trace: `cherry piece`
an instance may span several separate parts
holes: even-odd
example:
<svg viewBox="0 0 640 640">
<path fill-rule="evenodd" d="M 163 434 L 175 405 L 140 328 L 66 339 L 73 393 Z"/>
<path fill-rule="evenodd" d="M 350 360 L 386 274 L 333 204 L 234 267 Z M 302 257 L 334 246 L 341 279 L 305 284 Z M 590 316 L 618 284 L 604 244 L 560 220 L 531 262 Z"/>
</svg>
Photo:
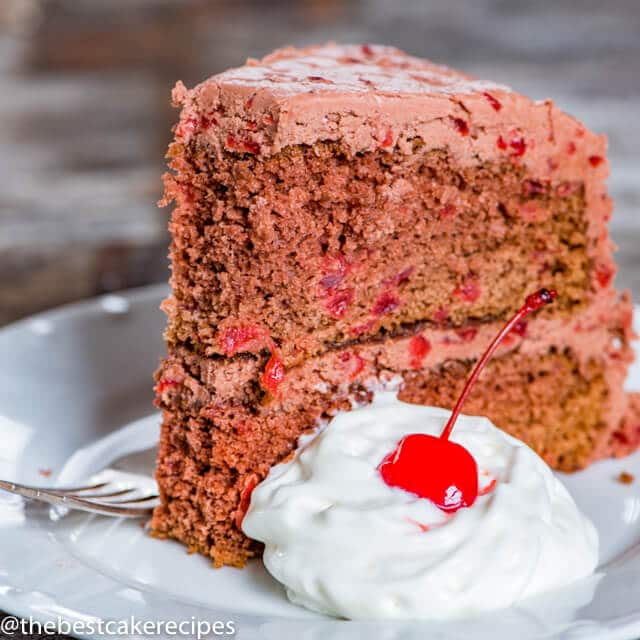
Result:
<svg viewBox="0 0 640 640">
<path fill-rule="evenodd" d="M 613 441 L 614 440 L 620 444 L 624 445 L 628 445 L 630 442 L 628 437 L 625 433 L 618 431 L 617 431 L 612 434 Z"/>
<path fill-rule="evenodd" d="M 453 124 L 459 133 L 463 136 L 469 136 L 469 128 L 468 124 L 464 119 L 456 117 L 452 117 Z"/>
<path fill-rule="evenodd" d="M 425 358 L 431 350 L 431 344 L 423 335 L 417 335 L 412 337 L 409 343 L 410 364 L 411 368 L 416 369 L 420 368 Z"/>
<path fill-rule="evenodd" d="M 393 276 L 384 281 L 384 284 L 391 286 L 398 286 L 408 281 L 415 270 L 415 266 L 409 266 L 404 269 Z"/>
<path fill-rule="evenodd" d="M 285 369 L 277 345 L 269 333 L 258 325 L 249 324 L 226 328 L 218 339 L 218 345 L 226 356 L 231 357 L 238 353 L 249 352 L 256 352 L 264 348 L 270 349 L 271 354 L 260 380 L 261 387 L 276 397 L 279 385 L 285 377 Z"/>
<path fill-rule="evenodd" d="M 446 203 L 440 210 L 438 215 L 442 218 L 453 218 L 456 214 L 456 206 L 450 203 Z"/>
<path fill-rule="evenodd" d="M 392 146 L 393 142 L 393 132 L 391 128 L 387 126 L 385 133 L 385 134 L 380 144 L 381 144 L 382 147 L 388 147 Z"/>
<path fill-rule="evenodd" d="M 521 320 L 513 326 L 512 332 L 521 336 L 521 337 L 525 337 L 527 333 L 528 325 L 527 320 Z"/>
<path fill-rule="evenodd" d="M 460 329 L 455 332 L 461 340 L 465 342 L 471 341 L 476 338 L 477 332 L 477 328 L 473 327 L 467 327 L 469 328 Z"/>
<path fill-rule="evenodd" d="M 344 364 L 349 380 L 352 381 L 359 375 L 364 368 L 365 364 L 365 360 L 357 353 L 345 352 L 339 356 L 340 361 Z"/>
<path fill-rule="evenodd" d="M 519 138 L 515 138 L 510 141 L 509 145 L 513 151 L 513 156 L 520 156 L 524 155 L 527 146 L 524 138 L 520 137 Z"/>
<path fill-rule="evenodd" d="M 394 450 L 385 456 L 378 468 L 385 483 L 430 500 L 444 512 L 454 512 L 461 508 L 473 505 L 478 496 L 478 472 L 476 462 L 467 449 L 449 439 L 462 407 L 478 377 L 501 342 L 527 315 L 552 302 L 557 296 L 555 291 L 541 289 L 527 297 L 525 303 L 505 325 L 491 343 L 472 371 L 440 436 L 436 437 L 426 434 L 410 434 L 401 439 Z"/>
<path fill-rule="evenodd" d="M 219 338 L 218 343 L 221 349 L 226 356 L 231 357 L 240 352 L 249 352 L 256 351 L 265 346 L 272 346 L 272 341 L 267 331 L 258 325 L 249 324 L 239 326 L 229 327 L 223 331 Z"/>
<path fill-rule="evenodd" d="M 483 94 L 482 94 L 487 100 L 491 106 L 495 111 L 500 111 L 502 107 L 502 105 L 500 101 L 491 94 L 488 92 L 483 92 Z"/>
<path fill-rule="evenodd" d="M 228 134 L 226 141 L 226 145 L 228 149 L 242 151 L 253 154 L 259 154 L 260 150 L 260 145 L 256 142 L 248 138 L 243 139 L 239 140 L 231 134 Z"/>
<path fill-rule="evenodd" d="M 603 161 L 604 163 L 604 159 L 602 156 L 596 155 L 590 155 L 588 159 L 589 163 L 594 167 L 598 167 Z"/>
<path fill-rule="evenodd" d="M 348 274 L 350 269 L 350 265 L 346 258 L 343 254 L 328 254 L 323 257 L 321 265 L 323 276 L 320 281 L 320 286 L 327 291 L 334 289 L 341 283 Z"/>
<path fill-rule="evenodd" d="M 247 138 L 248 139 L 243 140 L 241 147 L 243 150 L 249 153 L 256 154 L 260 154 L 260 145 L 256 142 L 252 140 Z"/>
<path fill-rule="evenodd" d="M 472 279 L 471 279 L 465 281 L 454 290 L 454 294 L 467 302 L 476 302 L 480 296 L 481 292 L 480 287 L 476 280 Z"/>
<path fill-rule="evenodd" d="M 251 495 L 259 480 L 255 474 L 250 474 L 245 481 L 245 483 L 240 495 L 240 499 L 238 508 L 236 512 L 235 523 L 238 529 L 241 530 L 242 523 L 250 505 Z"/>
<path fill-rule="evenodd" d="M 438 324 L 443 324 L 447 322 L 449 315 L 449 310 L 445 307 L 440 307 L 433 315 L 433 320 Z"/>
<path fill-rule="evenodd" d="M 326 307 L 329 313 L 333 318 L 338 319 L 342 318 L 346 313 L 350 304 L 352 303 L 354 296 L 354 291 L 351 287 L 347 289 L 340 290 L 328 299 L 326 303 Z"/>
<path fill-rule="evenodd" d="M 478 496 L 483 496 L 488 494 L 492 492 L 496 486 L 497 482 L 495 478 L 493 478 L 487 486 L 478 492 Z"/>
<path fill-rule="evenodd" d="M 392 293 L 388 291 L 382 293 L 376 301 L 370 313 L 375 316 L 380 316 L 388 314 L 394 311 L 400 304 L 400 299 Z"/>
<path fill-rule="evenodd" d="M 284 379 L 285 373 L 284 365 L 278 353 L 275 350 L 271 355 L 265 367 L 265 369 L 260 379 L 260 383 L 263 388 L 274 396 L 277 395 L 279 386 Z"/>
<path fill-rule="evenodd" d="M 511 155 L 515 157 L 522 156 L 526 151 L 527 145 L 525 140 L 521 137 L 516 137 L 512 139 L 508 142 L 500 135 L 496 140 L 496 144 L 499 149 L 505 151 L 509 146 L 511 149 Z"/>
<path fill-rule="evenodd" d="M 158 381 L 156 388 L 156 394 L 161 395 L 169 388 L 179 386 L 180 382 L 176 380 L 167 378 L 163 378 Z"/>
<path fill-rule="evenodd" d="M 209 117 L 202 116 L 199 118 L 187 118 L 179 123 L 176 128 L 175 131 L 177 137 L 188 138 L 199 130 L 204 130 L 208 129 L 212 126 L 217 126 L 218 122 L 213 116 Z"/>
<path fill-rule="evenodd" d="M 614 276 L 613 270 L 608 267 L 604 265 L 600 265 L 596 268 L 595 275 L 598 282 L 601 287 L 606 288 L 611 282 Z"/>
<path fill-rule="evenodd" d="M 350 329 L 350 333 L 354 336 L 358 337 L 369 331 L 374 327 L 376 323 L 376 319 L 370 319 L 365 322 L 359 325 L 355 326 Z"/>
<path fill-rule="evenodd" d="M 177 137 L 187 137 L 192 134 L 197 130 L 198 126 L 198 120 L 194 118 L 188 118 L 183 121 L 181 121 L 177 127 L 175 132 Z"/>
</svg>

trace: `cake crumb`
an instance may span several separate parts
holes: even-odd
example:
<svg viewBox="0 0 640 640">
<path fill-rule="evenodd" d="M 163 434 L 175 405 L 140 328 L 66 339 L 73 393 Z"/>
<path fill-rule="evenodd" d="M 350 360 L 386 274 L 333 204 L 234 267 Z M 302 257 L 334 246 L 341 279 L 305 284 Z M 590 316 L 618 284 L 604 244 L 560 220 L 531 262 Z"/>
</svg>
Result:
<svg viewBox="0 0 640 640">
<path fill-rule="evenodd" d="M 622 471 L 617 477 L 618 482 L 623 483 L 621 484 L 629 485 L 633 483 L 635 479 L 634 475 L 625 471 Z"/>
<path fill-rule="evenodd" d="M 50 477 L 53 474 L 52 469 L 46 468 L 40 468 L 42 469 L 38 469 L 38 473 L 42 476 L 46 478 Z"/>
</svg>

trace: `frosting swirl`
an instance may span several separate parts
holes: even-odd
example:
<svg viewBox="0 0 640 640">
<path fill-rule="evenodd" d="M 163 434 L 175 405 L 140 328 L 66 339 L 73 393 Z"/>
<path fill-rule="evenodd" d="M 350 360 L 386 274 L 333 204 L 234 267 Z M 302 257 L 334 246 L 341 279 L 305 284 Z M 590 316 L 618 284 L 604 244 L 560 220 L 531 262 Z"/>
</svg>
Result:
<svg viewBox="0 0 640 640">
<path fill-rule="evenodd" d="M 291 461 L 274 467 L 266 479 L 255 488 L 242 528 L 247 535 L 265 543 L 264 562 L 269 572 L 286 587 L 290 601 L 323 613 L 353 619 L 390 618 L 452 618 L 503 607 L 591 574 L 598 561 L 598 538 L 594 527 L 579 511 L 569 493 L 544 462 L 530 448 L 496 428 L 487 418 L 461 416 L 451 439 L 469 449 L 478 464 L 480 495 L 473 506 L 446 515 L 434 503 L 384 483 L 377 468 L 383 458 L 408 433 L 440 434 L 450 414 L 447 410 L 401 403 L 392 392 L 378 394 L 371 405 L 337 415 L 326 429 L 301 445 Z"/>
</svg>

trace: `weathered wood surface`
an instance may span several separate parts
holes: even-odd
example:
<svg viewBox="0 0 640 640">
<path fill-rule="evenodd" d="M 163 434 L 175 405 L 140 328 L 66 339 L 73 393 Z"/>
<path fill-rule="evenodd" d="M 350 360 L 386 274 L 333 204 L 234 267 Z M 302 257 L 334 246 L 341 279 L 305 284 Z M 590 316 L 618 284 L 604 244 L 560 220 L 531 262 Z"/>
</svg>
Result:
<svg viewBox="0 0 640 640">
<path fill-rule="evenodd" d="M 326 40 L 387 42 L 511 85 L 535 97 L 550 97 L 610 138 L 613 172 L 610 184 L 616 203 L 612 232 L 621 248 L 619 283 L 640 292 L 640 224 L 637 213 L 639 200 L 640 4 L 635 0 L 530 3 L 526 1 L 470 0 L 447 3 L 418 0 L 271 2 L 267 11 L 260 2 L 179 2 L 175 0 L 4 0 L 0 5 L 0 222 L 0 323 L 67 301 L 166 278 L 166 213 L 157 209 L 164 152 L 174 115 L 168 103 L 168 91 L 177 77 L 191 84 L 205 76 L 285 43 L 299 44 Z"/>
<path fill-rule="evenodd" d="M 640 3 L 636 0 L 557 0 L 550 2 L 487 0 L 353 0 L 261 1 L 147 0 L 0 0 L 0 324 L 50 306 L 115 289 L 166 279 L 166 212 L 157 209 L 164 152 L 174 115 L 168 103 L 169 90 L 178 77 L 190 85 L 212 73 L 287 43 L 304 44 L 329 40 L 387 43 L 510 85 L 537 98 L 553 97 L 560 105 L 609 137 L 612 168 L 610 188 L 617 205 L 611 231 L 620 248 L 618 284 L 632 288 L 640 300 Z"/>
</svg>

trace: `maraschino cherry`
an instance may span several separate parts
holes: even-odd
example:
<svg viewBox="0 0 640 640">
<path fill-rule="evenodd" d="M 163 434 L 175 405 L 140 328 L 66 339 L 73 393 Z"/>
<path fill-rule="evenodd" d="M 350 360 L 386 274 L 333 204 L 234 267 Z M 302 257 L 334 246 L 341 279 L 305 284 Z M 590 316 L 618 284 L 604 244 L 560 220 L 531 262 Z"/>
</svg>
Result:
<svg viewBox="0 0 640 640">
<path fill-rule="evenodd" d="M 383 479 L 389 486 L 398 487 L 434 502 L 437 507 L 446 512 L 454 512 L 461 508 L 473 505 L 478 495 L 478 473 L 476 461 L 467 449 L 449 439 L 463 405 L 474 383 L 502 340 L 529 314 L 554 300 L 558 293 L 543 288 L 526 298 L 525 303 L 505 325 L 491 343 L 472 371 L 443 431 L 439 437 L 423 434 L 411 434 L 404 437 L 393 450 L 383 459 L 378 468 Z"/>
</svg>

